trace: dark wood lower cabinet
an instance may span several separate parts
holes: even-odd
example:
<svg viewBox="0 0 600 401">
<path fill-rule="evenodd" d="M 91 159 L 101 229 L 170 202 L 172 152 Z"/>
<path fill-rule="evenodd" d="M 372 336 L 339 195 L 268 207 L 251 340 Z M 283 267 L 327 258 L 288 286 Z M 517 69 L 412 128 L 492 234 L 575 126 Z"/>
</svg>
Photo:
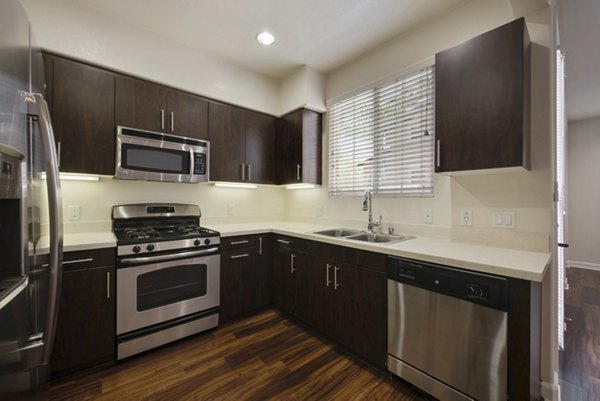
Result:
<svg viewBox="0 0 600 401">
<path fill-rule="evenodd" d="M 334 339 L 378 368 L 385 369 L 387 357 L 387 278 L 386 274 L 369 268 L 344 263 L 336 265 L 337 274 L 334 302 Z"/>
<path fill-rule="evenodd" d="M 257 305 L 256 279 L 257 277 L 257 249 L 253 247 L 226 251 L 221 253 L 221 279 L 220 322 L 226 322 L 233 318 L 256 309 Z"/>
<path fill-rule="evenodd" d="M 57 329 L 50 365 L 52 376 L 56 378 L 98 365 L 113 361 L 115 357 L 115 266 L 88 267 L 82 266 L 86 260 L 81 258 L 82 263 L 70 265 L 66 264 L 63 275 L 61 296 Z M 65 260 L 70 263 L 78 259 L 69 258 L 69 254 L 65 254 Z M 87 261 L 91 264 L 98 259 L 90 257 Z M 114 249 L 104 251 L 114 255 Z M 74 257 L 79 258 L 79 252 Z"/>
<path fill-rule="evenodd" d="M 387 278 L 385 272 L 341 261 L 349 256 L 343 248 L 312 242 L 308 244 L 309 251 L 298 250 L 294 239 L 284 238 L 276 238 L 277 256 L 273 269 L 278 294 L 274 300 L 277 306 L 305 322 L 378 368 L 385 369 L 387 354 Z M 371 254 L 368 252 L 353 250 L 353 260 L 360 261 L 379 260 L 358 253 Z"/>
</svg>

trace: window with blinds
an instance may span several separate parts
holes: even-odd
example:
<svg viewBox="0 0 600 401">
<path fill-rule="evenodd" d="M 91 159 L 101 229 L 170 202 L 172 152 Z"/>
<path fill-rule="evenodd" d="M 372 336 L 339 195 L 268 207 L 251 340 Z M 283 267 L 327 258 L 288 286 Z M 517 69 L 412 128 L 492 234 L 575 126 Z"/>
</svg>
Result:
<svg viewBox="0 0 600 401">
<path fill-rule="evenodd" d="M 334 196 L 357 196 L 368 190 L 382 196 L 424 196 L 433 195 L 434 149 L 434 66 L 432 65 L 385 84 L 368 90 L 329 106 L 329 195 Z"/>
</svg>

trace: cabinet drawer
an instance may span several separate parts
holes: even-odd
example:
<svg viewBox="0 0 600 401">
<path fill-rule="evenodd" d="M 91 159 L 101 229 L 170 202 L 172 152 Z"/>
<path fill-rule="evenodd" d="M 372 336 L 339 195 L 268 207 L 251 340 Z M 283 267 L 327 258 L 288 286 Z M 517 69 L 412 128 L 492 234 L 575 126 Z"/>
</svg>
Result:
<svg viewBox="0 0 600 401">
<path fill-rule="evenodd" d="M 107 266 L 115 266 L 116 252 L 115 248 L 102 248 L 104 249 L 85 250 L 81 251 L 65 252 L 63 255 L 63 269 L 67 270 L 84 269 Z"/>
<path fill-rule="evenodd" d="M 246 235 L 244 236 L 238 236 L 221 238 L 220 246 L 222 251 L 225 250 L 246 248 L 249 247 L 259 247 L 259 239 L 260 235 Z M 265 240 L 263 237 L 263 241 Z"/>
</svg>

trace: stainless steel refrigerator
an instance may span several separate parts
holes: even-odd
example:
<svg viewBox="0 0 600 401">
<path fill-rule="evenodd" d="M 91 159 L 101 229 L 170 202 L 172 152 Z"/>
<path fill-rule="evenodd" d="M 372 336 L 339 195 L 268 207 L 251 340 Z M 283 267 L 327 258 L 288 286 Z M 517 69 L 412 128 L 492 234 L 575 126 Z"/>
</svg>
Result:
<svg viewBox="0 0 600 401">
<path fill-rule="evenodd" d="M 34 390 L 47 383 L 49 374 L 48 364 L 53 344 L 57 318 L 62 268 L 62 212 L 58 171 L 54 138 L 47 104 L 42 94 L 44 90 L 44 72 L 41 52 L 33 46 L 29 20 L 19 0 L 0 0 L 0 400 L 12 398 L 20 394 Z M 50 236 L 50 248 L 36 249 L 41 234 Z"/>
</svg>

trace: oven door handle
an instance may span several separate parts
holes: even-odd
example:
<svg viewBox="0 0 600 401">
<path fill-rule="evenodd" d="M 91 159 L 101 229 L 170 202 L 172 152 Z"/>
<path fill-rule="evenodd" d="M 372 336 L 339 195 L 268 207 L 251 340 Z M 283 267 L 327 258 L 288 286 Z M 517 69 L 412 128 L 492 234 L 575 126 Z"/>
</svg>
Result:
<svg viewBox="0 0 600 401">
<path fill-rule="evenodd" d="M 216 252 L 220 249 L 217 247 L 212 247 L 204 250 L 184 252 L 175 254 L 160 255 L 144 257 L 138 257 L 121 259 L 120 262 L 122 264 L 137 264 L 157 262 L 164 261 L 173 260 L 198 256 L 203 255 L 211 254 Z"/>
</svg>

